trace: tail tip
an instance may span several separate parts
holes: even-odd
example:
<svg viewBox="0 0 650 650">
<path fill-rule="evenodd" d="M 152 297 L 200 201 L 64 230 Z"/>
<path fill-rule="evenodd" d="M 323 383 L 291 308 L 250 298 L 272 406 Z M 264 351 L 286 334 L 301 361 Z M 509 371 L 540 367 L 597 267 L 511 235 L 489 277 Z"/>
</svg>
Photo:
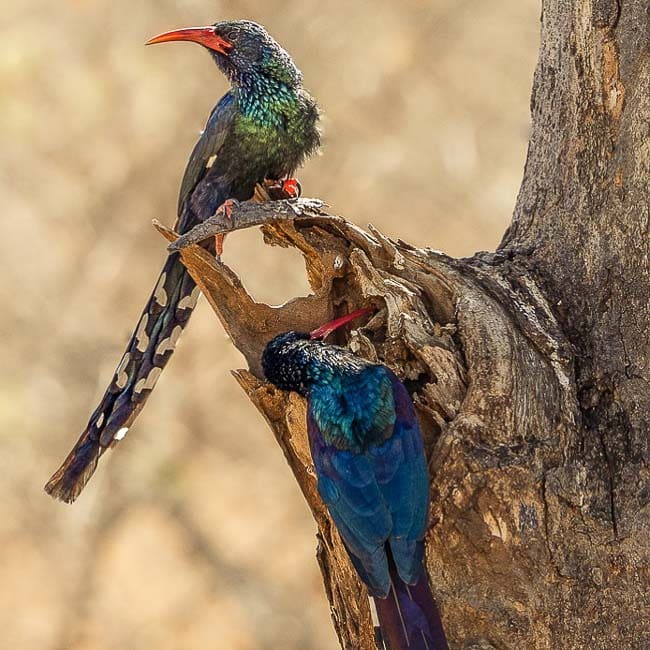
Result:
<svg viewBox="0 0 650 650">
<path fill-rule="evenodd" d="M 96 441 L 88 439 L 77 444 L 61 466 L 52 476 L 44 487 L 45 492 L 56 499 L 69 504 L 73 503 L 81 493 L 95 471 L 100 457 L 105 449 Z"/>
<path fill-rule="evenodd" d="M 44 487 L 45 492 L 55 499 L 71 505 L 77 498 L 83 489 L 84 485 L 70 478 L 67 474 L 63 465 L 49 480 Z"/>
</svg>

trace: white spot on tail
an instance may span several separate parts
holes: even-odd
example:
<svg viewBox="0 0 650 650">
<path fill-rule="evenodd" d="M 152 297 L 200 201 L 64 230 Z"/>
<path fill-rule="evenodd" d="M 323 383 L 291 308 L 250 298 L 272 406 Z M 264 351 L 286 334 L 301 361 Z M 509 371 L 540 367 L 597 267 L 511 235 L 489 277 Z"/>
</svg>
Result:
<svg viewBox="0 0 650 650">
<path fill-rule="evenodd" d="M 167 273 L 163 272 L 160 277 L 155 289 L 154 290 L 154 298 L 159 305 L 163 307 L 166 306 L 168 299 L 166 289 L 165 291 L 164 286 L 166 279 L 166 274 Z"/>
<path fill-rule="evenodd" d="M 124 427 L 119 429 L 116 433 L 114 437 L 114 440 L 119 441 L 123 439 L 126 435 L 129 429 L 128 427 Z"/>
<path fill-rule="evenodd" d="M 145 352 L 149 343 L 149 337 L 146 332 L 146 327 L 148 322 L 149 314 L 144 314 L 139 324 L 135 335 L 137 342 L 137 350 L 141 352 Z"/>
<path fill-rule="evenodd" d="M 101 413 L 95 424 L 96 428 L 101 428 L 105 418 L 104 413 Z"/>
<path fill-rule="evenodd" d="M 141 393 L 144 390 L 149 390 L 153 389 L 162 371 L 161 367 L 153 367 L 150 372 L 148 376 L 139 380 L 136 384 L 133 391 L 137 394 Z"/>
<path fill-rule="evenodd" d="M 155 355 L 162 355 L 169 351 L 173 351 L 182 332 L 182 327 L 178 324 L 172 331 L 171 335 L 167 338 L 160 342 L 160 343 L 156 349 Z"/>
<path fill-rule="evenodd" d="M 206 169 L 210 169 L 213 165 L 216 160 L 217 156 L 216 155 L 212 155 L 208 160 L 206 164 Z"/>
<path fill-rule="evenodd" d="M 128 364 L 130 360 L 130 353 L 125 353 L 118 366 L 115 373 L 116 377 L 115 382 L 117 387 L 121 389 L 125 387 L 128 381 L 128 376 L 125 369 Z M 98 422 L 98 427 L 100 426 Z"/>
<path fill-rule="evenodd" d="M 196 305 L 201 292 L 199 288 L 195 287 L 189 296 L 185 296 L 178 304 L 178 309 L 186 309 L 188 308 L 193 309 Z"/>
</svg>

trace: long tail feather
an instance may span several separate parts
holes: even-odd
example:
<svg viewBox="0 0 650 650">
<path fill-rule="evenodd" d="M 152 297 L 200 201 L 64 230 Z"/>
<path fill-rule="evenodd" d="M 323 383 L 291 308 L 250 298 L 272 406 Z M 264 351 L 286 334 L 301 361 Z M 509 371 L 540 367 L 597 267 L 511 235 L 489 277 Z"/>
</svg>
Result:
<svg viewBox="0 0 650 650">
<path fill-rule="evenodd" d="M 103 397 L 77 442 L 61 466 L 53 475 L 45 486 L 45 491 L 55 498 L 68 503 L 75 501 L 93 475 L 100 458 L 107 449 L 116 445 L 125 435 L 144 405 L 162 371 L 171 357 L 179 337 L 186 326 L 197 302 L 200 292 L 176 253 L 169 256 L 123 356 Z M 269 181 L 255 187 L 254 200 L 259 201 L 293 198 L 284 188 L 283 182 Z M 174 228 L 180 234 L 184 234 L 200 221 L 187 201 L 181 204 L 181 212 Z M 227 194 L 217 192 L 213 198 L 215 206 L 222 204 Z M 200 244 L 214 254 L 215 250 L 214 239 Z"/>
<path fill-rule="evenodd" d="M 62 465 L 46 484 L 45 489 L 54 498 L 70 503 L 77 498 L 93 474 L 104 451 L 121 440 L 143 407 L 159 376 L 171 357 L 179 337 L 187 324 L 198 299 L 200 292 L 177 255 L 173 255 L 168 258 L 126 350 L 100 403 L 92 415 L 80 438 Z"/>
<path fill-rule="evenodd" d="M 429 586 L 425 571 L 415 585 L 408 585 L 400 579 L 391 561 L 391 588 L 386 598 L 374 598 L 380 625 L 382 637 L 387 650 L 448 650 L 448 646 L 439 612 Z"/>
</svg>

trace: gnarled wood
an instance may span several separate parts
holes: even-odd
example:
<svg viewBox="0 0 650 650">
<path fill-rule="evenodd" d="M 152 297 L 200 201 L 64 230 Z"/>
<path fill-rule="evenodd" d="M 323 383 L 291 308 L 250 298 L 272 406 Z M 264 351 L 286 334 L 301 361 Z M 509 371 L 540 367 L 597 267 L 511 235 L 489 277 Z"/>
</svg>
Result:
<svg viewBox="0 0 650 650">
<path fill-rule="evenodd" d="M 543 4 L 541 53 L 533 90 L 533 130 L 525 174 L 513 221 L 498 252 L 460 260 L 389 239 L 371 227 L 367 232 L 325 212 L 322 204 L 311 200 L 242 205 L 234 213 L 237 226 L 263 225 L 267 243 L 297 247 L 303 254 L 313 294 L 274 308 L 253 301 L 233 272 L 193 243 L 233 225 L 214 218 L 177 245 L 183 260 L 250 366 L 234 375 L 270 425 L 320 528 L 318 556 L 342 648 L 371 649 L 374 643 L 365 589 L 357 580 L 317 493 L 305 433 L 305 405 L 299 397 L 278 392 L 261 379 L 260 354 L 267 341 L 282 330 L 308 330 L 339 313 L 372 303 L 380 310 L 367 326 L 350 334 L 347 342 L 358 354 L 387 363 L 405 382 L 415 401 L 427 443 L 432 479 L 432 525 L 427 538 L 427 568 L 453 648 L 641 648 L 650 645 L 649 604 L 648 436 L 650 405 L 650 264 L 649 260 L 650 84 L 648 7 L 646 1 L 546 0 Z"/>
</svg>

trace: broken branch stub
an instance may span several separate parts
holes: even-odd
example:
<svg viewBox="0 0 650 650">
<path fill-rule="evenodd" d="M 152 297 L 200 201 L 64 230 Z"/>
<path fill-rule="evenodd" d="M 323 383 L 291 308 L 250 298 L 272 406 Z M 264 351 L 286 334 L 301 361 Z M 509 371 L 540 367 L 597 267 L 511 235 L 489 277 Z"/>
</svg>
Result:
<svg viewBox="0 0 650 650">
<path fill-rule="evenodd" d="M 308 331 L 334 316 L 371 304 L 380 310 L 364 327 L 352 332 L 347 343 L 358 355 L 387 364 L 404 381 L 415 403 L 427 446 L 432 482 L 431 528 L 427 538 L 427 568 L 451 642 L 470 637 L 510 647 L 548 639 L 548 630 L 542 623 L 551 614 L 548 585 L 557 579 L 547 524 L 565 505 L 546 502 L 543 479 L 547 468 L 557 464 L 564 437 L 575 418 L 572 372 L 562 337 L 541 292 L 514 258 L 455 260 L 437 252 L 393 241 L 371 226 L 368 233 L 341 218 L 327 214 L 321 201 L 299 200 L 241 204 L 233 209 L 234 224 L 211 219 L 178 240 L 175 234 L 157 225 L 178 253 L 250 367 L 233 374 L 271 428 L 317 522 L 319 533 L 318 557 L 337 633 L 343 648 L 372 649 L 375 645 L 367 598 L 317 492 L 306 433 L 304 401 L 299 396 L 278 391 L 263 380 L 260 359 L 265 344 L 281 331 Z M 274 307 L 254 301 L 234 272 L 196 244 L 215 234 L 261 224 L 266 243 L 297 248 L 302 253 L 313 294 Z"/>
</svg>

